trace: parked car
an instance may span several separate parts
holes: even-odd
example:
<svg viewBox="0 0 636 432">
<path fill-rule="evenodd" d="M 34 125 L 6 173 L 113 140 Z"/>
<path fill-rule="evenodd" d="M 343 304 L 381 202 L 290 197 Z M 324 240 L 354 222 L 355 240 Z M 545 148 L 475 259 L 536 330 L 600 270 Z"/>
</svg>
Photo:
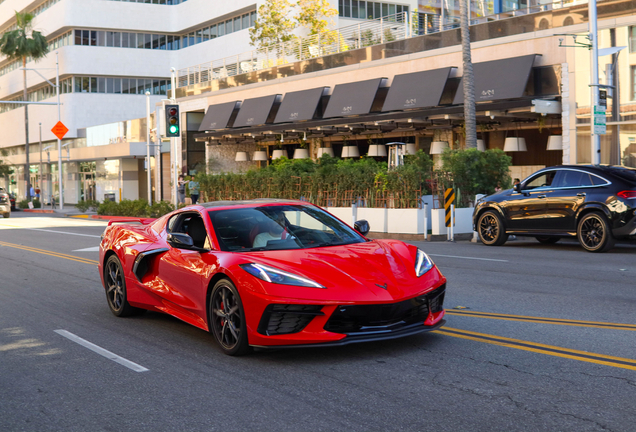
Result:
<svg viewBox="0 0 636 432">
<path fill-rule="evenodd" d="M 513 188 L 485 197 L 478 201 L 473 214 L 473 226 L 483 244 L 498 247 L 506 242 L 509 235 L 532 236 L 542 243 L 557 243 L 561 238 L 576 237 L 584 249 L 591 252 L 603 252 L 613 248 L 616 239 L 636 239 L 636 169 L 617 166 L 590 165 L 586 166 L 573 165 L 549 167 L 538 171 Z"/>
<path fill-rule="evenodd" d="M 10 195 L 6 192 L 4 188 L 0 188 L 0 213 L 2 214 L 4 218 L 8 218 L 10 217 L 12 208 Z"/>
<path fill-rule="evenodd" d="M 437 329 L 444 324 L 443 300 L 447 281 L 426 254 L 415 246 L 395 240 L 370 240 L 364 236 L 370 229 L 367 221 L 358 221 L 353 229 L 319 207 L 301 201 L 262 199 L 258 200 L 215 202 L 189 206 L 170 213 L 154 221 L 140 220 L 141 225 L 108 223 L 100 247 L 99 268 L 109 307 L 115 316 L 126 316 L 149 310 L 166 313 L 211 333 L 224 353 L 231 355 L 245 354 L 251 347 L 337 346 L 360 342 L 397 338 Z"/>
</svg>

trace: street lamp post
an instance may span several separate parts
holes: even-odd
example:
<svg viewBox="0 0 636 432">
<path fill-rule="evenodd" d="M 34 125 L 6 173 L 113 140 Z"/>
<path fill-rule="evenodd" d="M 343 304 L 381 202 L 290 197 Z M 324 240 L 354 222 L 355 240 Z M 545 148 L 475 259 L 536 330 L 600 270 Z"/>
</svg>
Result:
<svg viewBox="0 0 636 432">
<path fill-rule="evenodd" d="M 176 138 L 172 137 L 170 138 L 171 146 L 171 151 L 173 155 L 173 161 L 174 167 L 173 171 L 172 192 L 175 208 L 177 208 L 179 203 L 178 198 L 178 177 L 179 175 L 178 170 L 179 166 L 178 159 L 178 154 L 176 146 Z M 171 69 L 171 86 L 172 94 L 171 101 L 173 104 L 176 103 L 176 76 L 175 74 L 176 70 L 173 66 Z"/>
<path fill-rule="evenodd" d="M 152 198 L 151 175 L 150 150 L 150 92 L 146 91 L 145 95 L 146 95 L 147 127 L 146 141 L 147 143 L 147 156 L 146 160 L 147 166 L 147 185 L 148 191 L 147 195 L 149 204 L 152 204 Z"/>
<path fill-rule="evenodd" d="M 592 108 L 591 117 L 592 164 L 599 165 L 601 161 L 600 135 L 595 130 L 595 118 L 599 115 L 605 116 L 604 110 L 599 105 L 599 85 L 598 62 L 597 20 L 597 13 L 596 0 L 589 0 L 588 6 L 589 26 L 589 36 L 592 43 L 591 58 L 591 104 Z M 602 113 L 597 115 L 597 110 Z"/>
<path fill-rule="evenodd" d="M 42 199 L 44 195 L 43 190 L 43 182 L 42 178 L 43 174 L 42 167 L 42 124 L 40 121 L 39 126 L 39 150 L 40 154 L 39 175 L 39 185 L 36 186 L 41 190 L 41 197 Z M 43 199 L 40 200 L 42 207 L 43 205 Z"/>
</svg>

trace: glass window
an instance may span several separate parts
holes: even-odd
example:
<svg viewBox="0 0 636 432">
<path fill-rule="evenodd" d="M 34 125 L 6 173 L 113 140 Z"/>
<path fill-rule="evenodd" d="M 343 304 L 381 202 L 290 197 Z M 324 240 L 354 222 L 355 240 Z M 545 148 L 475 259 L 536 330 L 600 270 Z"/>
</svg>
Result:
<svg viewBox="0 0 636 432">
<path fill-rule="evenodd" d="M 338 0 L 338 4 L 339 16 L 344 16 L 344 0 Z"/>
<path fill-rule="evenodd" d="M 225 21 L 225 34 L 229 34 L 233 32 L 233 26 L 231 18 L 230 20 Z"/>
<path fill-rule="evenodd" d="M 217 27 L 216 25 L 212 25 L 210 28 L 210 38 L 213 39 L 217 37 Z"/>
<path fill-rule="evenodd" d="M 559 170 L 552 185 L 558 188 L 566 188 L 573 187 L 588 186 L 593 185 L 589 174 L 580 171 L 564 170 Z"/>
<path fill-rule="evenodd" d="M 254 26 L 256 18 L 256 11 L 250 13 L 250 26 Z"/>
<path fill-rule="evenodd" d="M 407 13 L 408 15 L 409 10 L 409 6 L 403 6 L 403 12 Z"/>
<path fill-rule="evenodd" d="M 343 12 L 345 17 L 350 17 L 351 15 L 351 7 L 350 0 L 344 0 L 343 5 L 344 3 L 344 12 Z"/>
<path fill-rule="evenodd" d="M 87 30 L 83 30 L 82 33 L 82 45 L 87 46 L 89 45 L 89 33 L 91 33 Z"/>
<path fill-rule="evenodd" d="M 82 92 L 82 78 L 80 77 L 75 77 L 75 87 L 74 92 L 78 93 Z"/>
<path fill-rule="evenodd" d="M 202 42 L 203 40 L 202 30 L 198 30 L 194 33 L 196 33 L 196 43 L 198 44 Z"/>
<path fill-rule="evenodd" d="M 218 36 L 220 37 L 226 34 L 225 29 L 225 24 L 226 23 L 222 22 L 217 25 L 218 32 Z"/>
<path fill-rule="evenodd" d="M 208 41 L 209 39 L 209 27 L 206 27 L 206 28 L 202 30 L 202 40 L 204 41 Z"/>
<path fill-rule="evenodd" d="M 159 42 L 159 49 L 164 50 L 166 50 L 166 35 L 160 35 Z"/>
<path fill-rule="evenodd" d="M 381 18 L 381 3 L 375 3 L 374 6 L 374 18 Z"/>
<path fill-rule="evenodd" d="M 249 14 L 244 14 L 242 17 L 242 28 L 245 29 L 249 28 L 250 26 Z"/>
<path fill-rule="evenodd" d="M 130 47 L 129 46 L 129 33 L 125 32 L 122 32 L 121 35 L 121 47 L 126 48 Z"/>
<path fill-rule="evenodd" d="M 189 34 L 188 41 L 188 46 L 191 46 L 195 44 L 195 34 L 196 33 L 192 32 Z"/>
<path fill-rule="evenodd" d="M 389 4 L 388 7 L 388 15 L 395 15 L 396 11 L 395 5 L 391 4 Z"/>
<path fill-rule="evenodd" d="M 366 18 L 366 1 L 359 0 L 361 1 L 357 2 L 359 3 L 359 11 L 358 18 L 362 19 Z"/>
<path fill-rule="evenodd" d="M 132 48 L 136 48 L 137 46 L 137 34 L 135 33 L 128 33 L 129 37 L 129 47 Z"/>
<path fill-rule="evenodd" d="M 81 92 L 84 93 L 88 93 L 90 90 L 90 84 L 89 77 L 82 77 L 81 80 Z"/>
<path fill-rule="evenodd" d="M 106 93 L 112 94 L 113 92 L 114 94 L 114 79 L 112 78 L 107 78 L 106 81 Z"/>
<path fill-rule="evenodd" d="M 187 35 L 186 35 L 181 38 L 182 42 L 182 47 L 184 48 L 188 47 L 188 39 Z"/>
<path fill-rule="evenodd" d="M 114 46 L 117 47 L 121 47 L 121 32 L 114 32 Z"/>
<path fill-rule="evenodd" d="M 111 47 L 113 47 L 114 39 L 114 32 L 106 32 L 106 46 Z"/>
<path fill-rule="evenodd" d="M 373 19 L 374 13 L 374 2 L 367 2 L 367 19 Z"/>
<path fill-rule="evenodd" d="M 159 95 L 160 93 L 160 81 L 158 80 L 153 80 L 152 85 L 152 90 L 151 94 L 155 95 Z"/>
<path fill-rule="evenodd" d="M 145 41 L 144 48 L 147 49 L 152 49 L 152 34 L 145 34 Z"/>
<path fill-rule="evenodd" d="M 173 50 L 179 50 L 181 47 L 180 37 L 179 36 L 175 36 L 173 42 Z"/>
<path fill-rule="evenodd" d="M 160 94 L 162 95 L 166 95 L 167 93 L 166 80 L 161 80 L 160 83 Z"/>
<path fill-rule="evenodd" d="M 121 94 L 122 92 L 122 80 L 118 78 L 114 78 L 114 93 L 117 94 Z"/>
<path fill-rule="evenodd" d="M 82 37 L 82 31 L 80 30 L 75 30 L 75 40 L 74 44 L 77 45 L 81 45 Z"/>
<path fill-rule="evenodd" d="M 97 32 L 95 31 L 91 31 L 90 34 L 90 45 L 93 46 L 97 46 Z"/>
<path fill-rule="evenodd" d="M 356 18 L 359 16 L 358 1 L 359 0 L 351 0 L 351 17 Z"/>
<path fill-rule="evenodd" d="M 102 77 L 98 77 L 100 78 L 97 78 L 97 92 L 102 93 L 106 93 L 106 79 Z"/>
<path fill-rule="evenodd" d="M 388 9 L 388 4 L 384 3 L 382 3 L 382 17 L 387 16 L 389 14 Z"/>
<path fill-rule="evenodd" d="M 138 84 L 139 86 L 141 82 L 144 82 L 144 87 L 142 93 L 142 94 L 146 94 L 144 93 L 148 92 L 152 94 L 152 80 L 147 79 L 145 80 L 138 80 Z"/>
<path fill-rule="evenodd" d="M 547 187 L 551 186 L 552 181 L 554 178 L 556 171 L 548 171 L 540 174 L 528 180 L 523 189 L 531 189 Z"/>
<path fill-rule="evenodd" d="M 631 53 L 636 52 L 636 26 L 630 26 L 628 30 L 628 39 L 629 49 Z"/>
<path fill-rule="evenodd" d="M 123 94 L 129 94 L 129 80 L 123 77 L 121 85 L 122 89 L 123 90 L 121 90 Z"/>
<path fill-rule="evenodd" d="M 105 32 L 103 31 L 98 31 L 97 34 L 97 45 L 100 46 L 105 46 Z"/>
<path fill-rule="evenodd" d="M 90 92 L 92 93 L 96 93 L 98 92 L 97 79 L 96 77 L 90 77 Z"/>
<path fill-rule="evenodd" d="M 240 17 L 236 17 L 233 21 L 233 31 L 235 32 L 241 30 L 241 19 Z"/>
<path fill-rule="evenodd" d="M 138 33 L 137 36 L 137 48 L 141 49 L 145 47 L 144 46 L 145 34 L 141 33 Z"/>
<path fill-rule="evenodd" d="M 396 13 L 400 14 L 401 12 L 402 14 L 402 5 L 397 5 L 396 8 Z"/>
<path fill-rule="evenodd" d="M 636 100 L 636 66 L 631 66 L 631 83 L 630 100 L 632 101 Z"/>
<path fill-rule="evenodd" d="M 152 49 L 159 49 L 159 35 L 155 34 L 153 34 L 152 37 Z"/>
</svg>

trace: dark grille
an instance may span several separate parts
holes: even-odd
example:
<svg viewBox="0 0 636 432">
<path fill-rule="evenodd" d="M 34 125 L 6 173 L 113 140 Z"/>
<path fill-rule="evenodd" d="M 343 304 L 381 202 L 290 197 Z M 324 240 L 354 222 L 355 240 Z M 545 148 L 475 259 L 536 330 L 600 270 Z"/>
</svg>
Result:
<svg viewBox="0 0 636 432">
<path fill-rule="evenodd" d="M 266 308 L 258 327 L 258 332 L 267 335 L 276 335 L 296 333 L 303 330 L 315 316 L 324 315 L 320 311 L 323 307 L 319 305 L 285 305 L 277 304 L 275 305 L 270 305 Z"/>
<path fill-rule="evenodd" d="M 441 286 L 432 292 L 412 299 L 396 303 L 386 304 L 339 306 L 331 316 L 324 328 L 328 331 L 338 333 L 347 333 L 384 332 L 398 329 L 405 326 L 425 321 L 429 313 L 429 309 L 434 312 L 442 311 L 445 286 Z"/>
</svg>

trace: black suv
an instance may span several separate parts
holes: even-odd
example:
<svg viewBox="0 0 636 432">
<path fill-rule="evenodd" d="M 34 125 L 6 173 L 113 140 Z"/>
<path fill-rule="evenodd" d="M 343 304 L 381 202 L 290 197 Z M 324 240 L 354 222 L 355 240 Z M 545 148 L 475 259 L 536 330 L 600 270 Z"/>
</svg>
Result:
<svg viewBox="0 0 636 432">
<path fill-rule="evenodd" d="M 604 252 L 613 247 L 616 239 L 636 238 L 636 169 L 614 166 L 583 166 L 574 165 L 549 167 L 538 171 L 513 188 L 478 200 L 473 216 L 473 225 L 483 244 L 496 246 L 504 244 L 511 234 L 519 236 L 534 236 L 541 243 L 556 243 L 560 238 L 576 236 L 582 247 L 591 252 Z"/>
</svg>

